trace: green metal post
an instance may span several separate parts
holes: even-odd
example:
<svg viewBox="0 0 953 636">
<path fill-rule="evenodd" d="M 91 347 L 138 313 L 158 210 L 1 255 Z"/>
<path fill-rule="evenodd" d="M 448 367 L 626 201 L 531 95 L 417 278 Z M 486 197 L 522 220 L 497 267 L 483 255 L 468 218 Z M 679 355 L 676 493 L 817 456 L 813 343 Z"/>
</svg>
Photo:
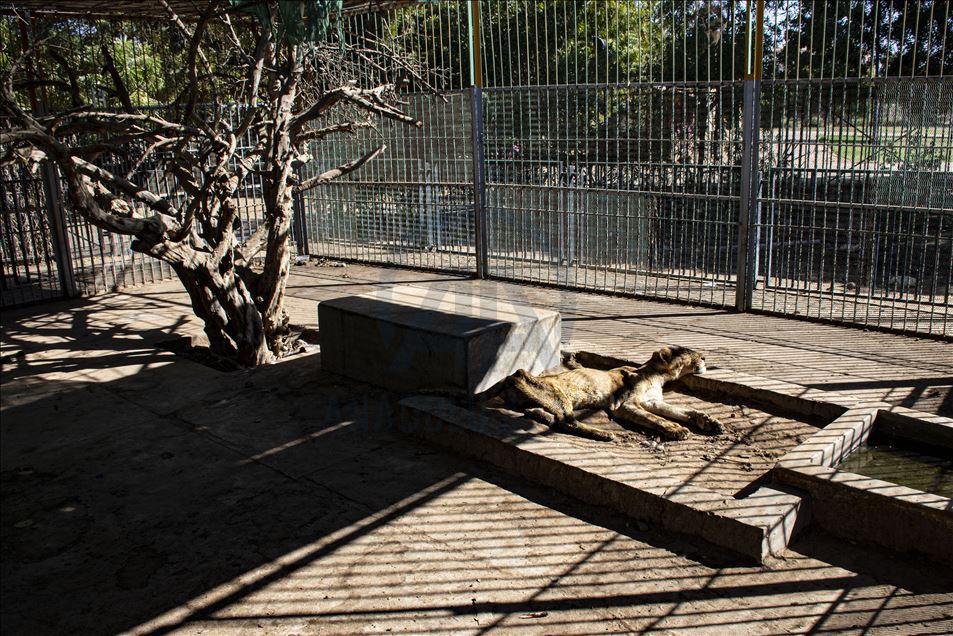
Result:
<svg viewBox="0 0 953 636">
<path fill-rule="evenodd" d="M 746 311 L 752 308 L 752 297 L 757 275 L 757 257 L 759 248 L 760 212 L 760 181 L 759 156 L 760 102 L 764 14 L 764 0 L 747 0 L 747 11 L 746 64 L 744 82 L 743 107 L 743 149 L 741 171 L 741 188 L 738 229 L 738 249 L 736 295 L 736 310 Z"/>
<path fill-rule="evenodd" d="M 481 47 L 480 6 L 479 0 L 471 0 L 468 4 L 471 95 L 471 111 L 472 163 L 474 191 L 474 217 L 476 257 L 476 273 L 478 278 L 487 278 L 488 256 L 486 218 L 486 198 L 484 141 L 482 55 Z"/>
</svg>

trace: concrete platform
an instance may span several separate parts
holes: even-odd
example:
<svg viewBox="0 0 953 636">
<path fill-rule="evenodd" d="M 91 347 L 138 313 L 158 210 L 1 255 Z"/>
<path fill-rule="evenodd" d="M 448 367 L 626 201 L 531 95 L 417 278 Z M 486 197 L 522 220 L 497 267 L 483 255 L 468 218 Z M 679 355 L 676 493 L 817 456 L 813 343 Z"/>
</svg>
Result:
<svg viewBox="0 0 953 636">
<path fill-rule="evenodd" d="M 348 296 L 321 302 L 318 307 L 318 320 L 321 333 L 323 365 L 326 370 L 398 391 L 426 389 L 457 389 L 472 394 L 483 392 L 521 367 L 534 373 L 558 365 L 561 331 L 559 312 L 490 298 L 412 286 L 396 286 L 358 296 Z"/>
<path fill-rule="evenodd" d="M 654 475 L 652 467 L 628 464 L 613 445 L 595 442 L 581 449 L 571 435 L 529 429 L 531 425 L 493 416 L 494 410 L 475 405 L 461 406 L 446 398 L 417 396 L 401 401 L 400 430 L 425 441 L 489 463 L 516 476 L 655 525 L 731 551 L 759 563 L 784 552 L 795 535 L 816 519 L 822 528 L 846 539 L 879 545 L 899 553 L 911 553 L 953 565 L 953 504 L 948 498 L 837 469 L 836 464 L 866 441 L 877 418 L 894 435 L 948 446 L 953 438 L 953 420 L 883 403 L 860 401 L 839 393 L 830 393 L 720 368 L 702 376 L 687 376 L 680 383 L 686 390 L 779 409 L 827 424 L 787 453 L 754 487 L 734 497 L 695 485 L 673 471 L 667 476 Z M 578 351 L 575 358 L 586 365 L 601 368 L 637 364 L 633 361 Z"/>
<path fill-rule="evenodd" d="M 647 482 L 640 467 L 619 464 L 596 448 L 584 452 L 556 436 L 545 436 L 523 433 L 500 421 L 457 406 L 445 398 L 416 396 L 402 400 L 399 426 L 403 432 L 436 445 L 491 464 L 513 475 L 575 497 L 587 503 L 605 506 L 634 519 L 687 536 L 706 544 L 726 549 L 759 564 L 785 551 L 795 532 L 799 517 L 803 520 L 805 504 L 799 497 L 768 487 L 761 487 L 742 499 L 735 499 L 707 489 L 690 486 L 677 479 L 657 479 Z"/>
<path fill-rule="evenodd" d="M 399 425 L 405 433 L 472 458 L 486 461 L 510 473 L 586 501 L 606 506 L 625 515 L 735 553 L 760 564 L 784 552 L 796 533 L 808 525 L 811 514 L 811 500 L 796 493 L 775 488 L 770 483 L 758 485 L 735 497 L 695 484 L 675 474 L 659 475 L 652 466 L 631 465 L 609 444 L 593 442 L 582 448 L 570 442 L 574 436 L 549 432 L 545 434 L 521 430 L 519 422 L 499 418 L 478 406 L 462 407 L 445 398 L 416 396 L 402 400 Z M 856 401 L 840 394 L 806 389 L 801 386 L 719 368 L 702 376 L 688 376 L 680 382 L 690 391 L 725 396 L 748 404 L 775 407 L 815 420 L 829 421 L 849 411 Z M 575 359 L 588 366 L 600 368 L 639 364 L 631 360 L 579 351 Z"/>
</svg>

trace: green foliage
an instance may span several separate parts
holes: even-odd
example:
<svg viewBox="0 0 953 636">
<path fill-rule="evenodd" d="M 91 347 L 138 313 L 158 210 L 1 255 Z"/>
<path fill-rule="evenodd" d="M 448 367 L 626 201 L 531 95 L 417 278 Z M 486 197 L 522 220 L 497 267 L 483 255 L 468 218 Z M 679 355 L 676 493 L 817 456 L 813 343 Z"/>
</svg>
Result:
<svg viewBox="0 0 953 636">
<path fill-rule="evenodd" d="M 876 77 L 950 74 L 953 68 L 953 15 L 946 0 L 844 0 L 834 3 L 818 0 L 801 0 L 786 4 L 779 20 L 783 19 L 783 35 L 784 49 L 779 59 L 778 74 L 788 77 Z"/>
<path fill-rule="evenodd" d="M 23 80 L 34 82 L 26 93 L 33 91 L 51 111 L 75 106 L 79 103 L 111 108 L 121 106 L 106 61 L 110 60 L 128 92 L 131 102 L 137 106 L 153 106 L 167 103 L 175 97 L 174 69 L 179 69 L 184 57 L 180 47 L 171 46 L 164 27 L 138 22 L 125 23 L 120 26 L 106 21 L 89 22 L 68 19 L 39 22 L 34 33 L 40 43 L 40 54 L 28 57 Z M 12 34 L 16 47 L 12 51 L 22 50 L 15 19 L 2 21 L 5 32 L 0 36 L 6 45 Z M 11 48 L 5 45 L 6 55 L 10 55 Z"/>
<path fill-rule="evenodd" d="M 330 28 L 332 15 L 338 16 L 338 25 L 344 0 L 278 0 L 277 5 L 277 22 L 273 17 L 268 5 L 264 1 L 249 5 L 247 0 L 229 0 L 233 6 L 243 7 L 241 10 L 256 16 L 265 29 L 271 30 L 287 44 L 317 43 L 326 39 Z"/>
<path fill-rule="evenodd" d="M 663 32 L 662 43 L 663 50 L 656 55 L 657 70 L 652 75 L 664 81 L 737 81 L 743 78 L 745 65 L 746 43 L 746 14 L 744 4 L 730 0 L 717 0 L 698 2 L 685 2 L 681 0 L 660 0 L 654 8 L 653 23 L 660 26 Z M 775 47 L 770 32 L 766 32 L 765 50 L 769 56 Z"/>
<path fill-rule="evenodd" d="M 555 3 L 539 2 L 508 1 L 487 3 L 483 19 L 484 41 L 490 40 L 490 47 L 485 46 L 488 86 L 539 84 L 617 83 L 644 80 L 651 65 L 661 50 L 662 31 L 652 24 L 652 14 L 658 0 L 635 2 L 628 0 L 585 0 Z"/>
<path fill-rule="evenodd" d="M 658 5 L 657 1 L 635 3 L 624 0 L 590 0 L 580 5 L 565 4 L 563 19 L 570 25 L 569 36 L 562 42 L 554 42 L 554 53 L 550 53 L 557 75 L 562 68 L 564 83 L 611 83 L 630 82 L 649 79 L 650 69 L 657 63 L 663 48 L 664 33 L 652 20 L 653 13 Z"/>
</svg>

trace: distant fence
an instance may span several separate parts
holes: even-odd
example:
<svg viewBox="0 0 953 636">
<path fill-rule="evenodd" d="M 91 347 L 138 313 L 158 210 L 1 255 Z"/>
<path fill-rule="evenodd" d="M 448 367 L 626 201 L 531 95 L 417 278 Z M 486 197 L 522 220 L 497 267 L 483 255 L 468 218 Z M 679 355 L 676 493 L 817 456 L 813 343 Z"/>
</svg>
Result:
<svg viewBox="0 0 953 636">
<path fill-rule="evenodd" d="M 405 29 L 417 39 L 416 55 L 432 73 L 426 79 L 446 92 L 450 104 L 420 94 L 409 97 L 414 112 L 428 124 L 422 131 L 384 125 L 381 131 L 327 144 L 326 152 L 352 156 L 382 134 L 393 152 L 341 183 L 310 195 L 320 212 L 308 215 L 308 249 L 322 256 L 468 272 L 484 276 L 734 308 L 940 336 L 953 335 L 953 79 L 953 13 L 944 2 L 830 3 L 813 0 L 718 2 L 572 0 L 556 3 L 436 2 L 351 19 L 347 32 Z M 342 221 L 375 231 L 341 233 Z M 450 241 L 419 230 L 436 224 Z"/>
<path fill-rule="evenodd" d="M 385 32 L 402 33 L 436 97 L 415 77 L 403 77 L 405 109 L 426 123 L 421 130 L 383 120 L 353 136 L 315 143 L 306 174 L 352 159 L 384 140 L 388 150 L 361 170 L 308 194 L 296 203 L 298 249 L 317 256 L 398 265 L 778 314 L 937 336 L 953 337 L 953 9 L 939 0 L 828 3 L 821 0 L 729 1 L 635 0 L 572 0 L 536 2 L 437 0 L 384 12 L 347 15 L 344 36 L 356 43 Z M 43 203 L 53 184 L 20 174 L 2 174 L 4 305 L 61 294 L 55 207 Z M 99 234 L 62 211 L 74 293 L 89 293 L 169 276 L 166 267 L 138 261 L 125 243 Z M 258 222 L 255 184 L 250 182 L 241 194 L 246 232 Z M 363 74 L 367 84 L 394 80 L 368 64 Z"/>
</svg>

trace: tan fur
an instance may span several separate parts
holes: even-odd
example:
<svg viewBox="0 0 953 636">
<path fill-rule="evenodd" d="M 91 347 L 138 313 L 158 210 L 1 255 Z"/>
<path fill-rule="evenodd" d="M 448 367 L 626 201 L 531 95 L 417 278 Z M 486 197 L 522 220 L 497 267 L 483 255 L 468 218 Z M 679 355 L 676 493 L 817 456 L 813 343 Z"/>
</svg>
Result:
<svg viewBox="0 0 953 636">
<path fill-rule="evenodd" d="M 582 367 L 546 376 L 535 376 L 521 369 L 500 383 L 500 394 L 508 408 L 523 411 L 528 418 L 583 436 L 606 441 L 614 439 L 614 434 L 575 420 L 574 411 L 581 409 L 603 409 L 609 411 L 617 421 L 647 427 L 670 439 L 686 439 L 690 434 L 689 429 L 679 423 L 689 423 L 709 433 L 720 433 L 724 428 L 719 421 L 698 410 L 679 408 L 663 401 L 663 388 L 665 384 L 692 373 L 705 373 L 704 355 L 691 349 L 680 347 L 664 347 L 652 355 L 651 359 L 641 367 L 625 366 L 605 371 Z M 563 364 L 573 365 L 574 360 L 570 359 Z"/>
<path fill-rule="evenodd" d="M 636 377 L 627 378 L 626 383 L 629 388 L 621 397 L 621 403 L 610 411 L 617 421 L 631 423 L 650 428 L 670 439 L 686 439 L 690 434 L 689 429 L 679 423 L 689 423 L 708 433 L 720 433 L 724 428 L 719 421 L 700 411 L 680 408 L 666 403 L 663 398 L 663 384 L 693 373 L 700 374 L 705 372 L 704 354 L 682 347 L 664 347 L 653 354 L 649 361 L 638 369 Z"/>
<path fill-rule="evenodd" d="M 580 409 L 599 409 L 612 410 L 620 405 L 618 398 L 624 391 L 626 378 L 637 373 L 637 368 L 629 366 L 604 371 L 586 368 L 578 368 L 552 375 L 536 377 L 521 369 L 503 381 L 501 396 L 508 407 L 525 412 L 526 416 L 551 426 L 560 426 L 573 433 L 601 440 L 611 440 L 615 437 L 610 433 L 575 420 L 574 411 Z"/>
</svg>

